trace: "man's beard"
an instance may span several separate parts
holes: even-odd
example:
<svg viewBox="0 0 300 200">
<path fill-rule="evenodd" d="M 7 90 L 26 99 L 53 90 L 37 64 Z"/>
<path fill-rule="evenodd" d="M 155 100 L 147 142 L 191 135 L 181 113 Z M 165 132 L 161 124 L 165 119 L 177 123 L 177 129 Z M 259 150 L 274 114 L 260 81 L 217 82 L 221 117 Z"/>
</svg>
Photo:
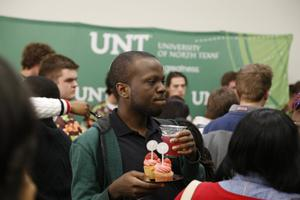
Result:
<svg viewBox="0 0 300 200">
<path fill-rule="evenodd" d="M 133 103 L 132 107 L 138 112 L 144 114 L 146 116 L 151 116 L 155 117 L 160 115 L 162 111 L 162 107 L 146 107 L 143 105 L 139 105 L 134 102 L 131 103 Z"/>
</svg>

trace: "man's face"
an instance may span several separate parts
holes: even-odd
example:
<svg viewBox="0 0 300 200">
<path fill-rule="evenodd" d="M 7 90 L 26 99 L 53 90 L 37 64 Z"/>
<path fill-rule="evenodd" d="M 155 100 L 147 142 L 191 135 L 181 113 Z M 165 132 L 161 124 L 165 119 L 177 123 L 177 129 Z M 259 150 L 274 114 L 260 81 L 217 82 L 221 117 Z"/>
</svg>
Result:
<svg viewBox="0 0 300 200">
<path fill-rule="evenodd" d="M 160 114 L 161 111 L 166 102 L 165 98 L 165 94 L 164 77 L 162 65 L 159 62 L 159 61 L 153 58 L 137 58 L 133 63 L 131 67 L 131 73 L 134 73 L 129 84 L 130 92 L 130 104 L 131 108 L 137 111 L 146 115 L 156 116 Z"/>
<path fill-rule="evenodd" d="M 184 78 L 182 77 L 173 77 L 170 82 L 170 85 L 167 90 L 168 90 L 169 96 L 178 96 L 184 99 L 184 98 L 186 91 L 186 83 Z"/>
<path fill-rule="evenodd" d="M 74 98 L 75 96 L 75 92 L 77 85 L 78 87 L 77 78 L 77 72 L 76 70 L 68 69 L 62 69 L 61 74 L 62 75 L 57 78 L 56 83 L 59 89 L 60 93 L 60 97 L 64 99 L 70 100 Z"/>
<path fill-rule="evenodd" d="M 228 88 L 233 89 L 235 90 L 236 88 L 236 81 L 234 80 L 232 81 L 230 81 L 228 85 Z"/>
</svg>

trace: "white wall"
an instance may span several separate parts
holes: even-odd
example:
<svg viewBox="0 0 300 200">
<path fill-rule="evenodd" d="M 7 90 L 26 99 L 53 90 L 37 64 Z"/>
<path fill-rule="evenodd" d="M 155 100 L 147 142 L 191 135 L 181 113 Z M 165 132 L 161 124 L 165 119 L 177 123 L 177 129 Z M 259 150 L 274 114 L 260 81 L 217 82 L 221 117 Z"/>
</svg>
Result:
<svg viewBox="0 0 300 200">
<path fill-rule="evenodd" d="M 14 17 L 41 20 L 75 22 L 79 22 L 105 26 L 122 27 L 153 27 L 186 31 L 219 31 L 219 30 L 249 33 L 268 34 L 285 34 L 290 33 L 294 35 L 289 62 L 289 82 L 292 83 L 300 79 L 300 38 L 300 0 L 199 0 L 118 0 L 109 0 L 105 1 L 97 0 L 39 0 L 0 0 L 0 15 Z"/>
</svg>

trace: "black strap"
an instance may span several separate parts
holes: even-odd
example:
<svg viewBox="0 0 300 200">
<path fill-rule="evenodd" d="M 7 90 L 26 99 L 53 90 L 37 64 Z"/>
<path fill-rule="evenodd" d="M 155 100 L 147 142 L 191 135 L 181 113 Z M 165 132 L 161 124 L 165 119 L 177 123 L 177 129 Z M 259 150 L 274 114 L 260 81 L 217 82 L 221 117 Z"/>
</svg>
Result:
<svg viewBox="0 0 300 200">
<path fill-rule="evenodd" d="M 111 178 L 108 167 L 108 163 L 106 149 L 107 147 L 104 139 L 104 135 L 110 130 L 110 122 L 108 117 L 104 117 L 99 119 L 98 119 L 94 125 L 93 126 L 97 128 L 99 133 L 99 144 L 100 144 L 97 149 L 97 151 L 99 158 L 98 162 L 99 164 L 99 170 L 98 168 L 99 176 L 99 184 L 102 189 L 104 189 L 105 176 L 106 177 L 109 184 L 111 182 Z"/>
</svg>

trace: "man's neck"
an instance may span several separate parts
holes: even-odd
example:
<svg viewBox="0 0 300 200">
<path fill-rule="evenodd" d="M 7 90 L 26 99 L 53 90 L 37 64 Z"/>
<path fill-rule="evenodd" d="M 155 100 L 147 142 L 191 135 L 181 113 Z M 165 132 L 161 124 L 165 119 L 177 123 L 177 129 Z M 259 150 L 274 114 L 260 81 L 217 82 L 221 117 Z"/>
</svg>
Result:
<svg viewBox="0 0 300 200">
<path fill-rule="evenodd" d="M 140 113 L 127 109 L 122 109 L 120 106 L 117 111 L 117 113 L 124 123 L 132 130 L 137 132 L 144 137 L 146 136 L 147 128 L 147 116 L 144 115 Z"/>
<path fill-rule="evenodd" d="M 24 70 L 21 71 L 21 74 L 25 77 L 33 76 L 37 76 L 39 74 L 34 73 L 33 71 L 24 69 Z"/>
<path fill-rule="evenodd" d="M 107 99 L 105 100 L 112 105 L 117 105 L 116 98 L 112 95 L 108 95 Z"/>
<path fill-rule="evenodd" d="M 34 76 L 38 76 L 39 74 L 39 67 L 37 66 L 33 66 L 35 67 L 29 68 L 31 69 L 25 68 L 21 70 L 21 74 L 25 77 Z"/>
<path fill-rule="evenodd" d="M 263 107 L 265 103 L 265 101 L 263 100 L 257 102 L 253 102 L 245 100 L 240 100 L 240 105 L 242 106 L 257 107 Z"/>
</svg>

